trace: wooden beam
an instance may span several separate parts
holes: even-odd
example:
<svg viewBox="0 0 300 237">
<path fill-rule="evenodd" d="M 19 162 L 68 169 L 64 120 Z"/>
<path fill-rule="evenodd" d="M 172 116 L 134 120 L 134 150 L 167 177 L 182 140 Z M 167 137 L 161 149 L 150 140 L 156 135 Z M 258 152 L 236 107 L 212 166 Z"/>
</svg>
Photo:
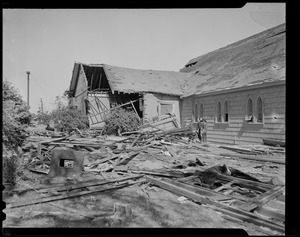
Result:
<svg viewBox="0 0 300 237">
<path fill-rule="evenodd" d="M 100 89 L 102 78 L 102 73 L 101 71 L 100 75 L 98 88 Z"/>
<path fill-rule="evenodd" d="M 140 118 L 136 109 L 132 101 L 130 99 L 130 102 L 138 118 Z"/>
<path fill-rule="evenodd" d="M 251 211 L 255 209 L 260 206 L 264 205 L 265 204 L 269 201 L 276 198 L 278 196 L 282 194 L 285 188 L 285 186 L 277 186 L 277 187 L 264 193 L 259 196 L 252 199 L 250 204 L 246 204 L 242 206 L 240 206 L 240 208 L 247 211 Z"/>
<path fill-rule="evenodd" d="M 129 148 L 131 148 L 135 145 L 138 140 L 142 135 L 143 134 L 139 134 L 132 143 Z"/>
<path fill-rule="evenodd" d="M 48 144 L 52 142 L 55 142 L 64 140 L 72 135 L 67 135 L 69 136 L 63 136 L 65 137 L 51 139 L 40 142 L 40 144 Z"/>
<path fill-rule="evenodd" d="M 6 207 L 6 208 L 10 209 L 13 208 L 26 206 L 43 203 L 51 202 L 55 201 L 68 199 L 71 198 L 85 195 L 89 195 L 95 193 L 121 188 L 132 185 L 132 184 L 128 183 L 130 184 L 124 184 L 113 186 L 103 187 L 99 187 L 98 189 L 90 191 L 84 191 L 73 193 L 69 193 L 61 195 L 36 199 L 31 199 L 24 201 L 16 202 L 7 204 Z"/>
<path fill-rule="evenodd" d="M 226 183 L 226 184 L 219 187 L 213 190 L 217 192 L 223 189 L 231 186 L 235 181 L 233 181 Z"/>
<path fill-rule="evenodd" d="M 170 181 L 163 179 L 161 180 L 146 176 L 146 180 L 162 188 L 175 193 L 178 195 L 182 195 L 191 199 L 205 204 L 210 206 L 211 208 L 215 210 L 247 222 L 255 224 L 260 226 L 264 226 L 277 231 L 285 233 L 285 229 L 283 225 L 277 224 L 267 219 L 260 217 L 249 212 L 243 211 L 231 206 L 227 206 L 209 199 L 205 196 L 202 196 L 192 191 L 183 188 L 179 186 L 180 182 L 173 181 L 170 184 Z"/>
<path fill-rule="evenodd" d="M 95 116 L 103 113 L 107 113 L 113 110 L 124 106 L 130 104 L 130 102 L 128 102 L 123 104 L 122 104 L 114 107 L 101 112 L 96 114 L 93 115 Z M 135 101 L 131 101 L 134 102 L 138 100 L 133 100 Z"/>
<path fill-rule="evenodd" d="M 122 178 L 107 180 L 97 181 L 93 181 L 85 183 L 79 184 L 74 184 L 66 185 L 58 187 L 45 188 L 38 190 L 41 192 L 47 192 L 52 190 L 59 191 L 68 191 L 90 187 L 102 185 L 113 183 L 120 182 L 133 179 L 141 178 L 144 175 L 132 175 L 134 176 L 129 176 Z"/>
<path fill-rule="evenodd" d="M 242 159 L 258 161 L 263 162 L 270 162 L 274 163 L 281 164 L 285 165 L 285 161 L 283 157 L 283 160 L 277 159 L 271 159 L 266 157 L 262 158 L 254 157 L 247 155 L 239 154 L 241 155 L 236 154 L 222 153 L 220 154 L 221 156 L 234 157 Z M 259 157 L 261 157 L 260 155 Z"/>
</svg>

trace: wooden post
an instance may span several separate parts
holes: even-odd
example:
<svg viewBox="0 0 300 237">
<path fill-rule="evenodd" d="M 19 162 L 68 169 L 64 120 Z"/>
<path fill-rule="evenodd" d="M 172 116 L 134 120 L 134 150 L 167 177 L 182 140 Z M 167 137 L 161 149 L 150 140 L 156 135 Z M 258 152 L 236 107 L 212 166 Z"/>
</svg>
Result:
<svg viewBox="0 0 300 237">
<path fill-rule="evenodd" d="M 25 72 L 27 73 L 27 105 L 29 108 L 29 79 L 30 71 Z"/>
<path fill-rule="evenodd" d="M 130 102 L 132 106 L 138 117 L 139 118 L 140 118 L 138 114 L 132 101 L 130 99 Z"/>
</svg>

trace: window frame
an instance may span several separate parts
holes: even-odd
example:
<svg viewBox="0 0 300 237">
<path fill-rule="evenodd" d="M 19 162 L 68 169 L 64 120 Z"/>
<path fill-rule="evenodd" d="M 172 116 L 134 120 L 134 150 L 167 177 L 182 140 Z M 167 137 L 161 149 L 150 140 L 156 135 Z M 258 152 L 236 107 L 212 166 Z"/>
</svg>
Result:
<svg viewBox="0 0 300 237">
<path fill-rule="evenodd" d="M 224 103 L 223 108 L 224 112 L 223 110 L 224 114 L 224 118 L 223 116 L 224 120 L 223 122 L 225 123 L 229 123 L 229 105 L 228 100 L 225 100 Z M 226 111 L 227 113 L 227 121 L 226 118 Z M 226 110 L 227 107 L 227 112 Z M 228 106 L 225 106 L 226 105 Z"/>
<path fill-rule="evenodd" d="M 222 109 L 222 104 L 220 100 L 219 99 L 217 103 L 216 114 L 216 123 L 221 123 L 223 122 Z M 220 122 L 219 120 L 220 117 Z"/>
<path fill-rule="evenodd" d="M 198 103 L 197 101 L 194 105 L 194 121 L 196 121 L 196 120 L 199 116 L 199 108 Z"/>
<path fill-rule="evenodd" d="M 161 106 L 164 105 L 171 105 L 172 107 L 172 112 L 170 113 L 174 113 L 174 102 L 166 102 L 163 101 L 159 102 L 159 104 L 158 109 L 159 107 L 158 111 L 159 109 L 158 114 L 158 116 L 163 116 L 161 113 Z"/>
<path fill-rule="evenodd" d="M 256 106 L 255 110 L 256 114 L 256 123 L 262 124 L 264 123 L 264 119 L 263 106 L 263 101 L 261 96 L 258 96 L 256 100 Z M 259 105 L 258 103 L 260 99 L 261 103 L 261 111 L 259 111 Z M 259 112 L 261 112 L 261 121 L 258 121 L 259 116 Z"/>
<path fill-rule="evenodd" d="M 245 122 L 249 123 L 247 124 L 251 124 L 255 123 L 254 118 L 254 107 L 253 100 L 251 96 L 248 96 L 246 103 L 246 109 Z M 249 112 L 250 105 L 249 107 L 249 101 L 251 101 L 251 115 L 249 114 L 250 110 Z"/>
</svg>

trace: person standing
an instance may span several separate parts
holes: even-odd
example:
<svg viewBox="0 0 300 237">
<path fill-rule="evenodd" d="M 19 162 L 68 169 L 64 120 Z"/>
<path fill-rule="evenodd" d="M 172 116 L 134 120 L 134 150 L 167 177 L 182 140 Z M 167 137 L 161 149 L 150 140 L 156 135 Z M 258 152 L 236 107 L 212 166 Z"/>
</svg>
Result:
<svg viewBox="0 0 300 237">
<path fill-rule="evenodd" d="M 202 119 L 200 127 L 201 127 L 201 136 L 204 143 L 207 143 L 207 124 L 205 119 Z"/>
<path fill-rule="evenodd" d="M 197 122 L 197 130 L 198 138 L 200 142 L 201 143 L 202 143 L 201 128 L 201 123 L 200 122 L 202 118 L 200 120 L 199 116 L 196 120 Z"/>
</svg>

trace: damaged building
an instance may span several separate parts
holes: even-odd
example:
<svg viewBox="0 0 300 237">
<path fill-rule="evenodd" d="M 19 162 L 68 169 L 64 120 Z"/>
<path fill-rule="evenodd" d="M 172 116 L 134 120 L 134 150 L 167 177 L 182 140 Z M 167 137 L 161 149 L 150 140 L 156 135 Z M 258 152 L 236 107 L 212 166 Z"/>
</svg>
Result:
<svg viewBox="0 0 300 237">
<path fill-rule="evenodd" d="M 134 110 L 141 120 L 142 123 L 151 122 L 155 121 L 157 117 L 171 113 L 175 115 L 180 125 L 180 96 L 183 95 L 184 88 L 182 83 L 186 78 L 186 73 L 151 70 L 141 70 L 112 66 L 104 64 L 94 65 L 91 64 L 75 63 L 70 87 L 71 97 L 71 105 L 76 107 L 89 117 L 90 127 L 95 129 L 103 127 L 107 115 L 111 109 L 120 107 L 127 108 Z"/>
<path fill-rule="evenodd" d="M 188 62 L 179 72 L 132 69 L 112 66 L 104 64 L 91 64 L 75 63 L 70 86 L 71 97 L 71 104 L 89 115 L 90 128 L 99 128 L 103 126 L 105 117 L 112 108 L 120 106 L 127 106 L 135 111 L 143 123 L 152 122 L 159 116 L 170 113 L 174 113 L 180 126 L 186 127 L 198 117 L 206 118 L 208 128 L 207 141 L 230 144 L 261 143 L 263 138 L 285 141 L 285 23 L 270 29 L 193 59 Z"/>
</svg>

